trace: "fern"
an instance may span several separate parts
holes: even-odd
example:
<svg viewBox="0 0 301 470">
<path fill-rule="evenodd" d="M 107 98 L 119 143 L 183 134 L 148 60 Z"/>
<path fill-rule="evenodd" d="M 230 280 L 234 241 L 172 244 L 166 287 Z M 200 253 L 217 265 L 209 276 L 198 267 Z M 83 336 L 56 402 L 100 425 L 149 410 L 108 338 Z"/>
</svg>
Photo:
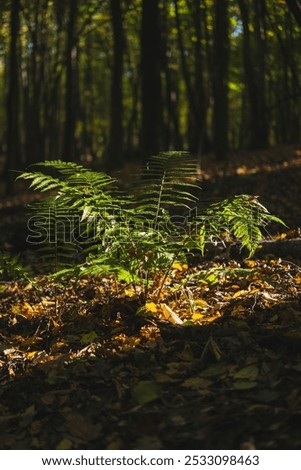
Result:
<svg viewBox="0 0 301 470">
<path fill-rule="evenodd" d="M 19 260 L 20 257 L 14 256 L 7 252 L 0 252 L 0 276 L 4 278 L 11 278 L 15 280 L 25 280 L 29 282 L 33 281 L 29 273 L 22 265 Z"/>
<path fill-rule="evenodd" d="M 212 204 L 203 215 L 196 217 L 199 224 L 200 222 L 199 236 L 199 240 L 201 251 L 204 252 L 205 244 L 210 237 L 219 237 L 220 233 L 224 231 L 234 236 L 249 252 L 249 257 L 253 256 L 263 238 L 263 231 L 270 222 L 276 222 L 285 225 L 281 219 L 270 214 L 268 210 L 259 202 L 257 197 L 246 195 L 237 195 L 231 200 L 227 199 L 217 203 Z"/>
<path fill-rule="evenodd" d="M 138 185 L 136 209 L 137 213 L 145 217 L 148 221 L 152 221 L 152 227 L 156 230 L 161 222 L 165 223 L 169 219 L 170 209 L 189 209 L 196 203 L 197 197 L 192 193 L 199 188 L 197 184 L 193 183 L 196 177 L 196 164 L 186 152 L 179 152 L 173 151 L 161 153 L 157 156 L 153 156 L 142 172 Z"/>
<path fill-rule="evenodd" d="M 184 152 L 165 152 L 151 158 L 142 172 L 131 197 L 123 195 L 118 189 L 116 180 L 103 173 L 94 172 L 74 163 L 57 161 L 38 164 L 35 171 L 23 173 L 20 177 L 30 181 L 30 188 L 43 193 L 51 193 L 44 200 L 40 201 L 33 207 L 35 214 L 41 216 L 49 238 L 40 249 L 45 261 L 54 260 L 55 277 L 111 274 L 123 281 L 143 286 L 145 298 L 153 278 L 159 271 L 164 272 L 162 284 L 166 281 L 170 269 L 175 260 L 184 260 L 188 249 L 197 248 L 204 252 L 205 243 L 213 237 L 219 237 L 221 231 L 229 231 L 249 250 L 249 256 L 253 255 L 262 238 L 262 229 L 271 221 L 283 223 L 280 219 L 271 215 L 254 197 L 245 195 L 236 196 L 232 199 L 213 204 L 201 214 L 193 211 L 197 204 L 196 163 Z M 62 218 L 70 219 L 78 223 L 66 227 L 60 223 Z M 182 217 L 185 211 L 193 215 L 190 219 Z"/>
<path fill-rule="evenodd" d="M 48 266 L 53 265 L 55 270 L 67 267 L 74 259 L 78 263 L 80 254 L 84 252 L 85 246 L 91 246 L 98 236 L 98 252 L 101 247 L 100 239 L 106 231 L 111 229 L 113 213 L 118 215 L 121 204 L 125 203 L 125 199 L 118 194 L 116 186 L 116 180 L 103 173 L 94 172 L 72 162 L 51 161 L 38 164 L 34 166 L 37 170 L 24 173 L 18 177 L 31 181 L 30 188 L 43 193 L 50 192 L 55 194 L 32 205 L 31 209 L 35 215 L 35 222 L 38 226 L 37 234 L 40 228 L 46 236 L 44 241 L 37 239 L 37 243 L 44 260 Z M 32 243 L 35 243 L 34 235 L 31 236 Z"/>
</svg>

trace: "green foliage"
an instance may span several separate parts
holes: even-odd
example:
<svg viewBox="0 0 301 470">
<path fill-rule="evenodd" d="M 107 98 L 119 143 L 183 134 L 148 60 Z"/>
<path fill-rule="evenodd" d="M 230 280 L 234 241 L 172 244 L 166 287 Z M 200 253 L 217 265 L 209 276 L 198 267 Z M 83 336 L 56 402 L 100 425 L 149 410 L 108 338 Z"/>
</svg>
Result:
<svg viewBox="0 0 301 470">
<path fill-rule="evenodd" d="M 46 198 L 32 205 L 35 216 L 31 220 L 36 237 L 31 235 L 31 242 L 38 245 L 44 263 L 48 266 L 52 265 L 55 271 L 62 267 L 72 263 L 72 259 L 79 259 L 80 254 L 84 251 L 86 244 L 91 244 L 91 239 L 95 239 L 95 235 L 98 235 L 97 252 L 100 247 L 99 238 L 100 234 L 105 236 L 108 228 L 112 223 L 112 214 L 117 213 L 121 205 L 125 203 L 125 199 L 120 199 L 116 192 L 116 181 L 104 173 L 94 172 L 74 163 L 58 161 L 39 163 L 33 167 L 39 170 L 23 173 L 20 178 L 31 181 L 30 188 L 48 194 Z"/>
<path fill-rule="evenodd" d="M 208 240 L 218 237 L 225 230 L 233 235 L 253 255 L 262 237 L 261 229 L 270 221 L 283 222 L 272 215 L 252 196 L 242 195 L 211 205 L 204 213 L 198 214 L 196 209 L 198 201 L 196 194 L 199 187 L 196 183 L 196 165 L 186 152 L 165 152 L 151 158 L 142 172 L 131 197 L 122 194 L 117 188 L 116 181 L 105 174 L 92 171 L 75 164 L 57 161 L 38 164 L 38 171 L 26 172 L 19 177 L 31 181 L 30 187 L 41 192 L 51 192 L 48 196 L 33 207 L 36 217 L 40 217 L 39 229 L 43 228 L 47 238 L 41 241 L 43 255 L 45 260 L 54 260 L 55 277 L 113 274 L 120 280 L 143 288 L 144 296 L 147 297 L 149 286 L 159 272 L 163 272 L 163 284 L 173 263 L 185 260 L 187 251 L 197 249 L 204 253 L 205 245 Z"/>
<path fill-rule="evenodd" d="M 285 225 L 281 219 L 270 214 L 266 208 L 259 202 L 257 197 L 246 195 L 236 195 L 232 200 L 226 199 L 217 203 L 212 204 L 207 210 L 205 215 L 201 215 L 198 219 L 201 223 L 200 234 L 200 248 L 203 253 L 204 251 L 206 240 L 211 238 L 218 237 L 222 231 L 232 235 L 241 242 L 242 247 L 246 248 L 249 253 L 249 257 L 253 256 L 263 237 L 262 230 L 271 222 L 276 222 Z"/>
<path fill-rule="evenodd" d="M 24 268 L 20 262 L 18 256 L 13 256 L 7 252 L 0 252 L 0 276 L 5 279 L 10 278 L 17 280 L 26 280 L 32 283 L 32 280 L 28 272 Z"/>
<path fill-rule="evenodd" d="M 197 185 L 191 182 L 195 180 L 196 174 L 196 162 L 190 158 L 189 154 L 185 152 L 180 152 L 172 151 L 161 153 L 157 156 L 152 156 L 142 173 L 138 187 L 138 192 L 139 200 L 136 206 L 138 212 L 152 221 L 153 228 L 156 229 L 161 221 L 166 222 L 166 216 L 169 212 L 170 208 L 191 209 L 198 199 L 193 195 L 192 190 L 198 189 Z"/>
</svg>

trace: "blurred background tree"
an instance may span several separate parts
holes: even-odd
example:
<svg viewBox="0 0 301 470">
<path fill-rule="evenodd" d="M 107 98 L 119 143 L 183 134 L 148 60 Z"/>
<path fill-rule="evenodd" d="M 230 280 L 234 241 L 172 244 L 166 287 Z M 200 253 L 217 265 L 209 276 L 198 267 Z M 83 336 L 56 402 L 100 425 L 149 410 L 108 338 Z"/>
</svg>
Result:
<svg viewBox="0 0 301 470">
<path fill-rule="evenodd" d="M 7 180 L 7 191 L 11 188 L 10 169 L 20 169 L 36 161 L 59 159 L 84 162 L 110 170 L 121 167 L 131 160 L 144 161 L 159 150 L 184 149 L 196 155 L 213 151 L 219 160 L 226 160 L 236 149 L 261 148 L 280 143 L 295 143 L 300 141 L 301 113 L 301 65 L 300 4 L 299 0 L 158 0 L 2 0 L 0 7 L 0 141 L 3 174 Z"/>
</svg>

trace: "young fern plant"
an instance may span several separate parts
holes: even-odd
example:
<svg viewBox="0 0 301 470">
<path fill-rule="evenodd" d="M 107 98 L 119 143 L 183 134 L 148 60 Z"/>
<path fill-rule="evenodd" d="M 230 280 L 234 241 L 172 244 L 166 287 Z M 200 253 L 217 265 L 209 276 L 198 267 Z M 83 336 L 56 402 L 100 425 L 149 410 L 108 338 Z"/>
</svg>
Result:
<svg viewBox="0 0 301 470">
<path fill-rule="evenodd" d="M 196 164 L 186 152 L 165 152 L 151 158 L 143 170 L 130 196 L 124 195 L 118 190 L 116 181 L 104 173 L 92 171 L 74 163 L 57 161 L 45 162 L 34 167 L 33 171 L 24 173 L 19 177 L 31 181 L 30 187 L 49 196 L 34 206 L 36 216 L 41 216 L 48 236 L 42 253 L 48 259 L 55 258 L 55 277 L 112 274 L 120 280 L 133 285 L 145 301 L 152 285 L 157 289 L 158 297 L 175 261 L 185 261 L 187 252 L 191 249 L 197 249 L 204 252 L 206 242 L 213 237 L 218 237 L 221 231 L 229 231 L 253 255 L 262 237 L 262 230 L 270 221 L 283 222 L 273 216 L 252 196 L 242 195 L 212 205 L 201 214 L 197 212 L 199 186 L 196 182 Z M 159 272 L 161 280 L 158 285 L 155 281 Z"/>
<path fill-rule="evenodd" d="M 270 214 L 266 207 L 261 204 L 256 196 L 245 195 L 235 195 L 232 199 L 226 199 L 217 203 L 210 205 L 206 212 L 197 217 L 196 221 L 199 226 L 199 248 L 204 255 L 205 244 L 207 240 L 218 238 L 221 232 L 225 232 L 231 235 L 241 243 L 241 247 L 247 249 L 248 253 L 248 257 L 252 257 L 263 239 L 263 231 L 267 225 L 272 222 L 276 222 L 285 226 L 285 223 L 279 218 Z"/>
<path fill-rule="evenodd" d="M 151 282 L 159 271 L 167 272 L 177 257 L 181 259 L 185 253 L 185 242 L 186 235 L 182 216 L 179 221 L 173 214 L 190 210 L 196 204 L 197 198 L 194 194 L 198 189 L 198 185 L 194 183 L 196 176 L 196 162 L 185 152 L 164 152 L 152 157 L 143 169 L 133 192 L 133 199 L 124 216 L 127 222 L 120 250 L 123 264 L 133 277 L 143 283 L 146 297 Z"/>
<path fill-rule="evenodd" d="M 28 271 L 23 267 L 19 260 L 19 256 L 14 256 L 7 252 L 0 252 L 0 278 L 6 279 L 10 278 L 16 280 L 25 280 L 28 282 L 33 283 L 32 277 Z"/>
<path fill-rule="evenodd" d="M 55 272 L 86 258 L 85 250 L 88 246 L 91 254 L 95 248 L 95 241 L 97 237 L 97 253 L 103 245 L 99 242 L 100 236 L 104 234 L 112 222 L 112 214 L 118 213 L 120 205 L 125 201 L 117 195 L 116 180 L 103 173 L 94 172 L 72 162 L 50 161 L 35 165 L 32 171 L 21 174 L 19 178 L 31 181 L 30 188 L 43 193 L 47 193 L 47 197 L 31 206 L 34 215 L 29 221 L 30 234 L 28 238 L 30 243 L 37 245 L 48 267 L 53 266 Z"/>
</svg>

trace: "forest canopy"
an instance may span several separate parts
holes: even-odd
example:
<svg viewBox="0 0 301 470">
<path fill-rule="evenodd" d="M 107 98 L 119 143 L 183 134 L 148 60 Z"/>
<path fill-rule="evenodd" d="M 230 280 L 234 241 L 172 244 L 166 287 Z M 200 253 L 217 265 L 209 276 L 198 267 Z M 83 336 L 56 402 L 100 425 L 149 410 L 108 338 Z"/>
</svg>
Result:
<svg viewBox="0 0 301 470">
<path fill-rule="evenodd" d="M 34 162 L 59 158 L 68 161 L 96 162 L 110 171 L 133 159 L 147 160 L 149 156 L 163 150 L 182 149 L 197 155 L 212 151 L 220 161 L 234 150 L 245 148 L 261 148 L 280 143 L 297 143 L 300 139 L 301 112 L 300 95 L 300 5 L 299 1 L 243 0 L 140 0 L 36 0 L 7 0 L 0 3 L 0 94 L 3 105 L 0 109 L 0 142 L 4 163 L 4 171 L 23 168 Z"/>
</svg>

